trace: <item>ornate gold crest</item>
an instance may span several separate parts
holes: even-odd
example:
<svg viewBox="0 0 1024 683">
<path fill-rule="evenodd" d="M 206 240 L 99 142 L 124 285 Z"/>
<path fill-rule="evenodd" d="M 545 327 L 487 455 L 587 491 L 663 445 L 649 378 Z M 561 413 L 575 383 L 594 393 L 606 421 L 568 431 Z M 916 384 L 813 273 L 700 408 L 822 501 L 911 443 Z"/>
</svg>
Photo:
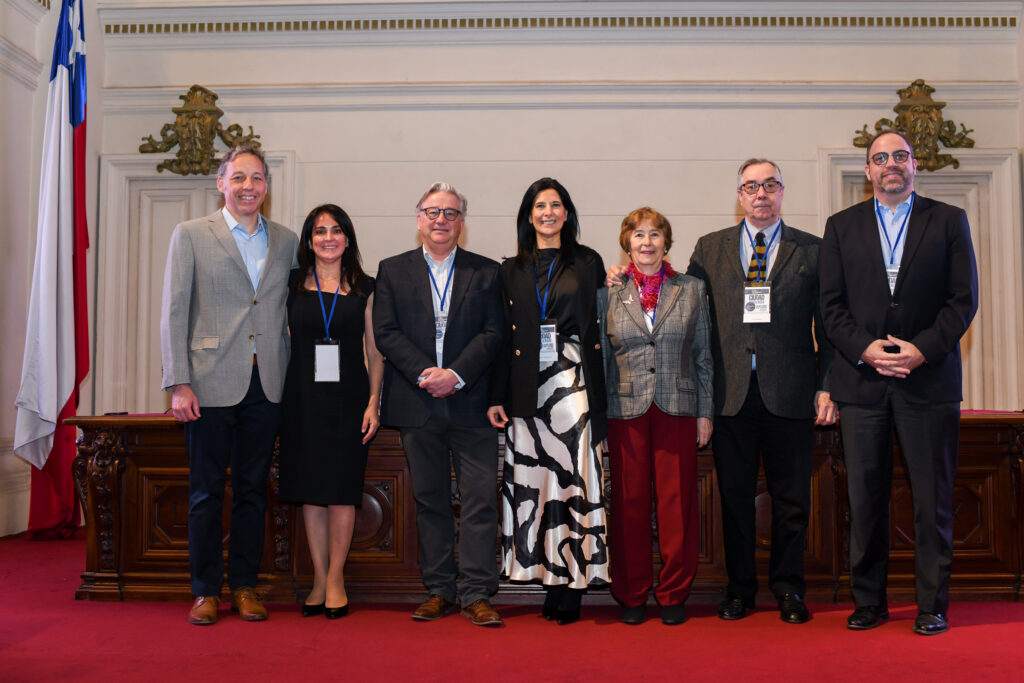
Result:
<svg viewBox="0 0 1024 683">
<path fill-rule="evenodd" d="M 919 169 L 934 171 L 949 165 L 958 168 L 960 162 L 951 155 L 939 153 L 939 142 L 950 148 L 969 148 L 974 146 L 974 140 L 966 135 L 974 130 L 968 129 L 961 123 L 959 132 L 954 121 L 944 121 L 941 110 L 946 106 L 946 102 L 935 102 L 930 95 L 936 90 L 925 83 L 923 79 L 917 79 L 907 87 L 897 91 L 900 99 L 893 109 L 897 115 L 895 121 L 885 118 L 879 119 L 874 125 L 874 134 L 869 132 L 866 125 L 859 131 L 853 141 L 854 146 L 867 148 L 877 135 L 888 130 L 895 129 L 905 134 L 911 142 Z"/>
<path fill-rule="evenodd" d="M 225 129 L 219 119 L 225 114 L 215 103 L 219 95 L 199 85 L 193 85 L 186 94 L 178 97 L 183 101 L 183 105 L 171 109 L 176 116 L 174 122 L 165 124 L 160 131 L 161 140 L 156 140 L 152 135 L 144 137 L 138 151 L 145 153 L 167 152 L 178 144 L 178 150 L 175 158 L 166 160 L 157 165 L 158 171 L 166 170 L 182 175 L 207 175 L 216 173 L 220 160 L 215 156 L 214 143 L 218 136 L 229 148 L 248 141 L 259 146 L 255 139 L 259 137 L 250 125 L 248 135 L 244 135 L 240 124 L 232 124 Z"/>
</svg>

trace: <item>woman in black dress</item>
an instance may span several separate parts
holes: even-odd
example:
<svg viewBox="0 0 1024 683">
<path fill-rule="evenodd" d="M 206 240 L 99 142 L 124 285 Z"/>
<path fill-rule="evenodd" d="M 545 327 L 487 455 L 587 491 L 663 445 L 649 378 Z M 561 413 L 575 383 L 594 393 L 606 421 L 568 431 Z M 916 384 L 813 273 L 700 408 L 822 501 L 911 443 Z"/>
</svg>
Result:
<svg viewBox="0 0 1024 683">
<path fill-rule="evenodd" d="M 518 254 L 500 266 L 508 338 L 512 344 L 497 361 L 488 416 L 495 427 L 507 429 L 502 491 L 503 577 L 513 581 L 542 583 L 546 591 L 543 615 L 564 625 L 578 620 L 581 595 L 588 586 L 603 586 L 609 582 L 600 444 L 605 437 L 605 390 L 596 301 L 597 290 L 605 281 L 604 264 L 597 252 L 578 243 L 579 225 L 576 210 L 566 189 L 554 179 L 544 177 L 532 184 L 524 195 L 517 218 Z"/>
<path fill-rule="evenodd" d="M 280 444 L 280 499 L 301 505 L 314 571 L 313 587 L 303 606 L 303 616 L 325 615 L 335 619 L 348 613 L 348 603 L 343 570 L 353 535 L 356 507 L 360 506 L 368 443 L 379 427 L 379 407 L 384 361 L 374 342 L 371 317 L 374 281 L 363 273 L 353 224 L 343 208 L 327 203 L 312 210 L 305 219 L 298 251 L 299 268 L 293 271 L 288 301 L 291 354 L 285 383 Z"/>
</svg>

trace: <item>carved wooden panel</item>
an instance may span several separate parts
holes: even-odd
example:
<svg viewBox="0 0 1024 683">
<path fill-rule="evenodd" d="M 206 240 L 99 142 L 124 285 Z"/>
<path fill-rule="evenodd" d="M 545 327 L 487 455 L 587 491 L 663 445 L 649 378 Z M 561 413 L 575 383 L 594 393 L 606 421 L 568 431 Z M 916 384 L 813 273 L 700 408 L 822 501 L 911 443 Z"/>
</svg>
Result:
<svg viewBox="0 0 1024 683">
<path fill-rule="evenodd" d="M 188 469 L 181 426 L 169 417 L 118 416 L 73 419 L 83 429 L 73 473 L 87 513 L 87 548 L 83 582 L 75 595 L 81 599 L 188 599 L 187 508 Z M 952 591 L 955 598 L 1019 598 L 1024 562 L 1024 476 L 1024 415 L 966 415 L 962 422 L 960 466 L 956 482 L 955 550 Z M 372 444 L 352 550 L 346 568 L 346 586 L 356 600 L 416 601 L 424 595 L 418 566 L 414 500 L 406 462 L 396 430 L 382 430 Z M 835 429 L 817 430 L 812 476 L 812 506 L 805 557 L 809 599 L 848 601 L 848 512 L 841 444 Z M 258 590 L 271 601 L 302 601 L 313 577 L 300 511 L 277 500 L 277 470 L 274 464 L 268 482 L 268 521 Z M 701 517 L 700 562 L 691 601 L 716 601 L 726 584 L 717 485 L 711 452 L 703 450 L 698 457 L 698 495 Z M 900 465 L 896 467 L 893 489 L 893 535 L 889 587 L 890 599 L 913 599 L 912 521 L 909 491 Z M 765 494 L 758 504 L 758 565 L 761 583 L 766 587 L 771 504 Z M 499 601 L 533 601 L 540 598 L 538 587 L 502 584 Z M 593 591 L 589 601 L 611 602 L 608 591 Z M 225 523 L 230 509 L 230 490 L 226 492 Z M 655 541 L 651 561 L 660 569 Z M 453 507 L 459 511 L 453 483 Z"/>
</svg>

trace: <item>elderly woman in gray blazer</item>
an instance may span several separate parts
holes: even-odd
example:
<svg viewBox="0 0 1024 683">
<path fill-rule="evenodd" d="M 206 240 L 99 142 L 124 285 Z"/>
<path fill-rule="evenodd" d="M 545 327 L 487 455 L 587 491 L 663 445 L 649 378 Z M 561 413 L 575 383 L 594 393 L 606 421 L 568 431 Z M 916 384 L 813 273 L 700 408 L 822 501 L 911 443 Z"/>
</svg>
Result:
<svg viewBox="0 0 1024 683">
<path fill-rule="evenodd" d="M 622 622 L 641 624 L 652 580 L 650 511 L 653 477 L 660 554 L 663 564 L 655 594 L 664 624 L 673 625 L 685 622 L 685 601 L 696 573 L 699 536 L 696 451 L 711 439 L 713 410 L 712 391 L 713 362 L 709 343 L 710 325 L 704 282 L 676 271 L 663 259 L 672 242 L 671 227 L 665 216 L 646 206 L 629 213 L 622 222 L 620 244 L 632 261 L 620 285 L 599 292 L 601 339 L 608 399 L 608 439 L 612 493 L 609 532 L 611 591 L 623 607 Z"/>
</svg>

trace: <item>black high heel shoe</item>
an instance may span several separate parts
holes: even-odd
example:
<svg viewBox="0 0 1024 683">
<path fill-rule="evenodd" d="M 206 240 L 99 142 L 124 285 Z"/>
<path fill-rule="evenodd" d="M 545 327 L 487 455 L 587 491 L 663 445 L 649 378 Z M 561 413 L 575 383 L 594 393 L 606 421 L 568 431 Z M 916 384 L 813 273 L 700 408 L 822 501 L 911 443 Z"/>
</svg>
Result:
<svg viewBox="0 0 1024 683">
<path fill-rule="evenodd" d="M 578 621 L 580 617 L 580 608 L 582 596 L 585 591 L 566 588 L 562 596 L 557 612 L 557 623 L 560 625 L 567 625 Z"/>
<path fill-rule="evenodd" d="M 308 617 L 317 616 L 325 612 L 325 603 L 323 602 L 317 604 L 303 604 L 302 609 L 302 617 Z"/>
<path fill-rule="evenodd" d="M 545 620 L 552 621 L 558 618 L 559 605 L 562 599 L 563 594 L 567 589 L 563 586 L 545 586 L 545 598 L 542 610 L 542 615 Z"/>
<path fill-rule="evenodd" d="M 349 605 L 347 604 L 343 606 L 334 608 L 323 608 L 327 619 L 338 619 L 347 616 L 349 611 Z"/>
</svg>

